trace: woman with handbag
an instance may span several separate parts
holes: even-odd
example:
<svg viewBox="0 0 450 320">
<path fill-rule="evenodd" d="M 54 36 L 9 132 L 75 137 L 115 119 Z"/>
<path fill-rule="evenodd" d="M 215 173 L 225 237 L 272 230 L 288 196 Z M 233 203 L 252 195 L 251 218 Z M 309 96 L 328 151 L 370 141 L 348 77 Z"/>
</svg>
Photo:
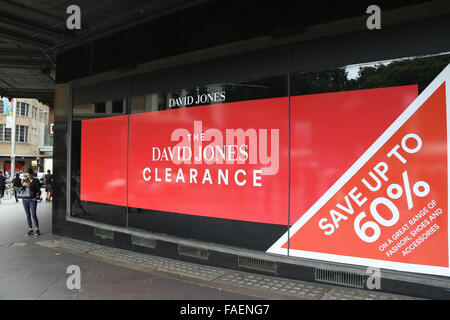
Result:
<svg viewBox="0 0 450 320">
<path fill-rule="evenodd" d="M 37 201 L 40 196 L 41 192 L 41 188 L 39 180 L 33 176 L 34 172 L 30 167 L 26 173 L 27 179 L 22 183 L 23 191 L 19 193 L 18 197 L 23 199 L 23 205 L 27 216 L 27 220 L 29 228 L 27 235 L 32 235 L 34 234 L 38 236 L 40 235 L 38 218 L 36 214 L 37 208 Z M 32 219 L 33 219 L 35 226 L 36 231 L 33 234 L 32 225 Z"/>
</svg>

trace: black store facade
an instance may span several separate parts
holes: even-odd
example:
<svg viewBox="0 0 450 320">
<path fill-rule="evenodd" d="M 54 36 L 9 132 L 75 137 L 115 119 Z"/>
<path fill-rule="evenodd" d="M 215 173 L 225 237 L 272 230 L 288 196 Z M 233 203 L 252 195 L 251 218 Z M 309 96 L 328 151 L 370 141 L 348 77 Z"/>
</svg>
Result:
<svg viewBox="0 0 450 320">
<path fill-rule="evenodd" d="M 337 16 L 322 22 L 313 10 L 307 24 L 299 27 L 292 15 L 285 12 L 283 17 L 262 2 L 256 11 L 244 4 L 235 20 L 228 18 L 231 10 L 210 3 L 68 49 L 58 54 L 55 105 L 53 234 L 125 249 L 215 266 L 256 272 L 309 281 L 328 281 L 321 276 L 329 269 L 338 274 L 356 276 L 362 288 L 367 288 L 367 264 L 307 257 L 295 252 L 321 250 L 302 248 L 305 238 L 295 238 L 296 224 L 308 211 L 414 101 L 440 76 L 450 62 L 450 16 L 444 15 L 383 25 L 380 30 L 367 30 L 365 16 L 353 11 L 337 10 Z M 163 159 L 164 147 L 177 145 L 169 135 L 181 127 L 195 134 L 194 121 L 201 121 L 200 135 L 210 129 L 224 134 L 230 129 L 244 129 L 244 160 L 250 160 L 252 131 L 258 137 L 257 164 L 247 165 L 208 165 L 168 164 L 170 158 Z M 382 291 L 434 298 L 450 298 L 446 273 L 416 272 L 412 269 L 390 268 L 381 263 Z M 324 219 L 316 231 L 325 239 L 331 239 L 325 232 L 343 232 L 346 222 L 352 231 L 354 216 Z M 277 142 L 276 174 L 261 174 L 262 168 L 274 163 L 274 136 Z M 400 227 L 381 226 L 382 237 L 392 236 Z M 266 161 L 261 161 L 261 137 L 275 133 L 271 138 L 266 137 Z M 378 243 L 373 253 L 389 258 L 386 250 Z M 354 198 L 348 205 L 362 199 L 353 192 Z M 231 143 L 239 156 L 239 144 Z M 314 232 L 307 235 L 314 242 Z M 367 232 L 366 239 L 375 235 Z M 203 147 L 212 140 L 205 139 Z M 217 19 L 208 19 L 214 13 Z"/>
</svg>

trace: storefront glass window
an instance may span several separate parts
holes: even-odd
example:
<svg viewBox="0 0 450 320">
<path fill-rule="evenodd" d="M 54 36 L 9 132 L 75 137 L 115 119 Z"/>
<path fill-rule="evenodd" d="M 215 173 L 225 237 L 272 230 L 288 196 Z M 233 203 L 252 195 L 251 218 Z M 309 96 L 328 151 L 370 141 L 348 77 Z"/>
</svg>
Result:
<svg viewBox="0 0 450 320">
<path fill-rule="evenodd" d="M 273 76 L 262 79 L 231 83 L 221 83 L 182 89 L 177 89 L 160 93 L 150 93 L 146 95 L 131 97 L 131 113 L 139 113 L 173 109 L 225 103 L 250 100 L 280 97 L 286 96 L 287 88 L 286 77 Z"/>
<path fill-rule="evenodd" d="M 78 217 L 120 226 L 126 226 L 169 235 L 231 245 L 264 251 L 278 237 L 285 232 L 288 219 L 288 194 L 287 153 L 279 148 L 287 149 L 288 137 L 288 120 L 287 75 L 276 75 L 256 79 L 197 86 L 154 92 L 150 88 L 147 94 L 130 97 L 130 115 L 126 115 L 127 99 L 79 104 L 73 107 L 72 122 L 71 213 Z M 224 136 L 224 145 L 219 152 L 230 150 L 232 159 L 238 150 L 237 143 L 225 140 L 226 131 L 243 132 L 240 155 L 244 156 L 252 142 L 247 162 L 240 165 L 192 166 L 166 167 L 168 182 L 162 185 L 146 183 L 144 194 L 139 183 L 148 177 L 142 173 L 141 165 L 151 166 L 150 159 L 141 163 L 140 155 L 149 156 L 148 150 L 160 143 L 172 145 L 170 132 L 180 126 L 190 129 L 194 124 L 194 120 L 203 121 L 203 131 L 214 128 Z M 173 169 L 173 181 L 177 180 L 175 170 L 184 169 L 185 180 L 191 174 L 192 182 L 172 184 L 169 171 Z M 259 166 L 272 168 L 274 172 L 265 177 L 260 173 L 258 165 L 249 161 L 259 161 Z M 137 116 L 144 119 L 158 110 L 165 113 L 154 113 L 161 120 L 148 119 L 148 123 L 136 122 Z M 267 112 L 273 113 L 272 117 L 261 116 Z M 182 110 L 188 111 L 185 115 L 176 114 Z M 212 191 L 209 197 L 201 195 Z M 270 179 L 277 181 L 271 184 Z"/>
<path fill-rule="evenodd" d="M 277 75 L 257 79 L 213 84 L 156 92 L 131 98 L 128 170 L 129 185 L 128 190 L 128 226 L 155 232 L 261 250 L 265 250 L 274 239 L 286 231 L 288 194 L 287 148 L 288 144 L 288 118 L 287 75 Z M 192 131 L 192 139 L 196 139 L 194 131 L 199 129 L 204 134 L 208 128 L 219 134 L 221 152 L 240 143 L 227 141 L 226 132 L 240 130 L 245 134 L 245 147 L 251 148 L 249 157 L 268 149 L 268 155 L 275 157 L 275 144 L 277 149 L 277 174 L 253 178 L 257 171 L 246 170 L 253 159 L 241 162 L 242 171 L 236 173 L 236 165 L 205 165 L 204 162 L 192 165 L 186 164 L 176 164 L 164 160 L 164 148 L 174 146 L 171 136 L 178 129 Z M 212 140 L 208 138 L 201 143 L 205 148 Z M 257 141 L 261 144 L 253 148 L 250 144 Z M 186 149 L 194 150 L 192 145 Z M 229 150 L 239 153 L 237 149 Z"/>
<path fill-rule="evenodd" d="M 73 107 L 72 138 L 72 213 L 86 219 L 180 237 L 265 251 L 305 214 L 394 121 L 444 68 L 450 61 L 450 54 L 436 55 L 357 64 L 298 73 L 292 65 L 291 72 L 258 78 L 179 87 L 160 90 L 145 89 L 130 97 L 80 104 Z M 231 154 L 233 166 L 226 163 Z M 259 171 L 264 166 L 265 175 Z M 193 154 L 196 147 L 200 154 Z"/>
<path fill-rule="evenodd" d="M 126 159 L 126 147 L 124 153 L 111 153 L 103 152 L 108 146 L 113 147 L 126 142 L 126 132 L 127 128 L 122 126 L 126 122 L 115 123 L 103 128 L 92 121 L 96 119 L 106 119 L 115 115 L 117 110 L 113 110 L 113 101 L 108 101 L 82 104 L 74 106 L 72 115 L 71 182 L 70 207 L 71 215 L 80 218 L 97 221 L 119 226 L 126 226 L 126 204 L 120 205 L 113 205 L 109 203 L 86 200 L 83 195 L 83 189 L 87 187 L 93 192 L 105 193 L 110 198 L 126 196 L 126 167 L 121 168 L 114 166 L 108 167 L 108 164 L 121 157 Z M 97 134 L 86 137 L 92 144 L 92 154 L 86 155 L 87 150 L 83 148 L 82 131 L 94 124 L 94 130 Z M 82 172 L 86 172 L 93 178 L 94 184 L 86 186 Z M 104 175 L 97 173 L 99 168 L 109 167 Z M 88 161 L 87 156 L 96 156 Z M 119 189 L 119 194 L 114 193 Z M 126 98 L 120 101 L 126 102 Z"/>
<path fill-rule="evenodd" d="M 277 242 L 270 252 L 287 254 L 285 245 L 289 244 L 289 255 L 300 257 L 311 257 L 338 262 L 348 262 L 350 256 L 352 263 L 366 265 L 368 259 L 382 260 L 387 265 L 396 262 L 448 264 L 448 258 L 428 255 L 421 256 L 419 252 L 434 243 L 430 240 L 413 254 L 406 246 L 419 241 L 417 232 L 407 232 L 410 227 L 420 223 L 429 224 L 428 218 L 415 215 L 424 207 L 447 203 L 447 146 L 446 101 L 445 77 L 449 74 L 443 72 L 450 62 L 450 53 L 429 56 L 413 57 L 349 65 L 330 69 L 303 72 L 292 72 L 290 76 L 290 200 L 290 234 Z M 446 221 L 429 217 L 434 223 L 433 230 L 444 229 L 441 234 L 446 244 Z"/>
</svg>

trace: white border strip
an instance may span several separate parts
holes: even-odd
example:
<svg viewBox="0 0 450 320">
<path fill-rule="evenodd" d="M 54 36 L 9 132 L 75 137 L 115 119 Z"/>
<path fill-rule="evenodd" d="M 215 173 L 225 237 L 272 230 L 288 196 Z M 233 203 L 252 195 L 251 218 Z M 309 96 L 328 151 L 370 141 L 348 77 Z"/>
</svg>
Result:
<svg viewBox="0 0 450 320">
<path fill-rule="evenodd" d="M 445 82 L 446 88 L 446 104 L 447 102 L 446 108 L 447 130 L 447 172 L 450 172 L 450 145 L 449 141 L 450 135 L 450 100 L 450 80 L 448 77 Z M 448 223 L 447 227 L 448 239 L 448 246 L 449 250 L 448 254 L 449 264 L 449 269 L 450 267 L 450 229 L 449 231 L 450 225 L 450 215 L 448 211 L 449 211 L 450 201 L 450 178 L 448 173 L 447 175 L 447 182 L 448 194 L 447 211 Z"/>
<path fill-rule="evenodd" d="M 353 165 L 332 186 L 285 234 L 270 247 L 266 252 L 278 254 L 287 255 L 287 249 L 280 248 L 288 241 L 288 236 L 292 237 L 301 228 L 351 179 L 361 168 L 398 130 L 429 98 L 443 83 L 450 80 L 450 63 L 391 125 Z M 297 250 L 290 248 L 288 253 L 292 256 L 325 260 L 363 265 L 378 266 L 397 270 L 419 272 L 446 275 L 450 275 L 450 268 L 424 266 L 412 265 L 402 263 L 377 260 L 319 253 Z M 446 89 L 447 108 L 446 106 L 447 118 L 447 136 L 449 136 L 449 116 L 448 107 L 450 98 L 449 95 L 449 85 Z M 414 270 L 411 270 L 410 266 L 414 266 Z M 450 200 L 450 187 L 448 197 Z M 450 215 L 447 213 L 450 223 Z M 449 249 L 450 247 L 450 235 L 449 237 Z M 448 142 L 446 147 L 449 148 Z"/>
</svg>

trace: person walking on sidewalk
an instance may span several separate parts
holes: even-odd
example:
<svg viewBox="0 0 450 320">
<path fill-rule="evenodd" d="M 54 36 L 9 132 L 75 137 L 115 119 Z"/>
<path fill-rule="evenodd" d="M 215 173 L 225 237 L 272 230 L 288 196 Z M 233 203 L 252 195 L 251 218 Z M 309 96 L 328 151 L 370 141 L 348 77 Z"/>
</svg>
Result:
<svg viewBox="0 0 450 320">
<path fill-rule="evenodd" d="M 46 194 L 46 201 L 51 201 L 52 196 L 53 192 L 53 175 L 52 175 L 50 170 L 47 170 L 47 174 L 44 177 L 44 182 Z"/>
<path fill-rule="evenodd" d="M 5 192 L 6 186 L 6 178 L 3 174 L 3 172 L 4 171 L 0 170 L 0 204 L 1 202 Z"/>
<path fill-rule="evenodd" d="M 23 187 L 28 187 L 30 190 L 32 195 L 31 199 L 24 199 L 22 200 L 26 215 L 29 228 L 27 235 L 34 235 L 40 236 L 39 223 L 37 216 L 37 207 L 38 199 L 41 194 L 41 188 L 40 183 L 38 179 L 34 177 L 34 172 L 30 167 L 26 173 L 27 178 L 25 180 L 22 184 Z M 32 219 L 33 219 L 35 226 L 36 231 L 33 234 L 32 223 Z"/>
<path fill-rule="evenodd" d="M 22 186 L 22 182 L 19 173 L 16 173 L 15 177 L 12 182 L 13 182 L 14 192 L 16 202 L 17 204 L 18 200 L 17 196 L 20 191 L 20 189 Z"/>
</svg>

